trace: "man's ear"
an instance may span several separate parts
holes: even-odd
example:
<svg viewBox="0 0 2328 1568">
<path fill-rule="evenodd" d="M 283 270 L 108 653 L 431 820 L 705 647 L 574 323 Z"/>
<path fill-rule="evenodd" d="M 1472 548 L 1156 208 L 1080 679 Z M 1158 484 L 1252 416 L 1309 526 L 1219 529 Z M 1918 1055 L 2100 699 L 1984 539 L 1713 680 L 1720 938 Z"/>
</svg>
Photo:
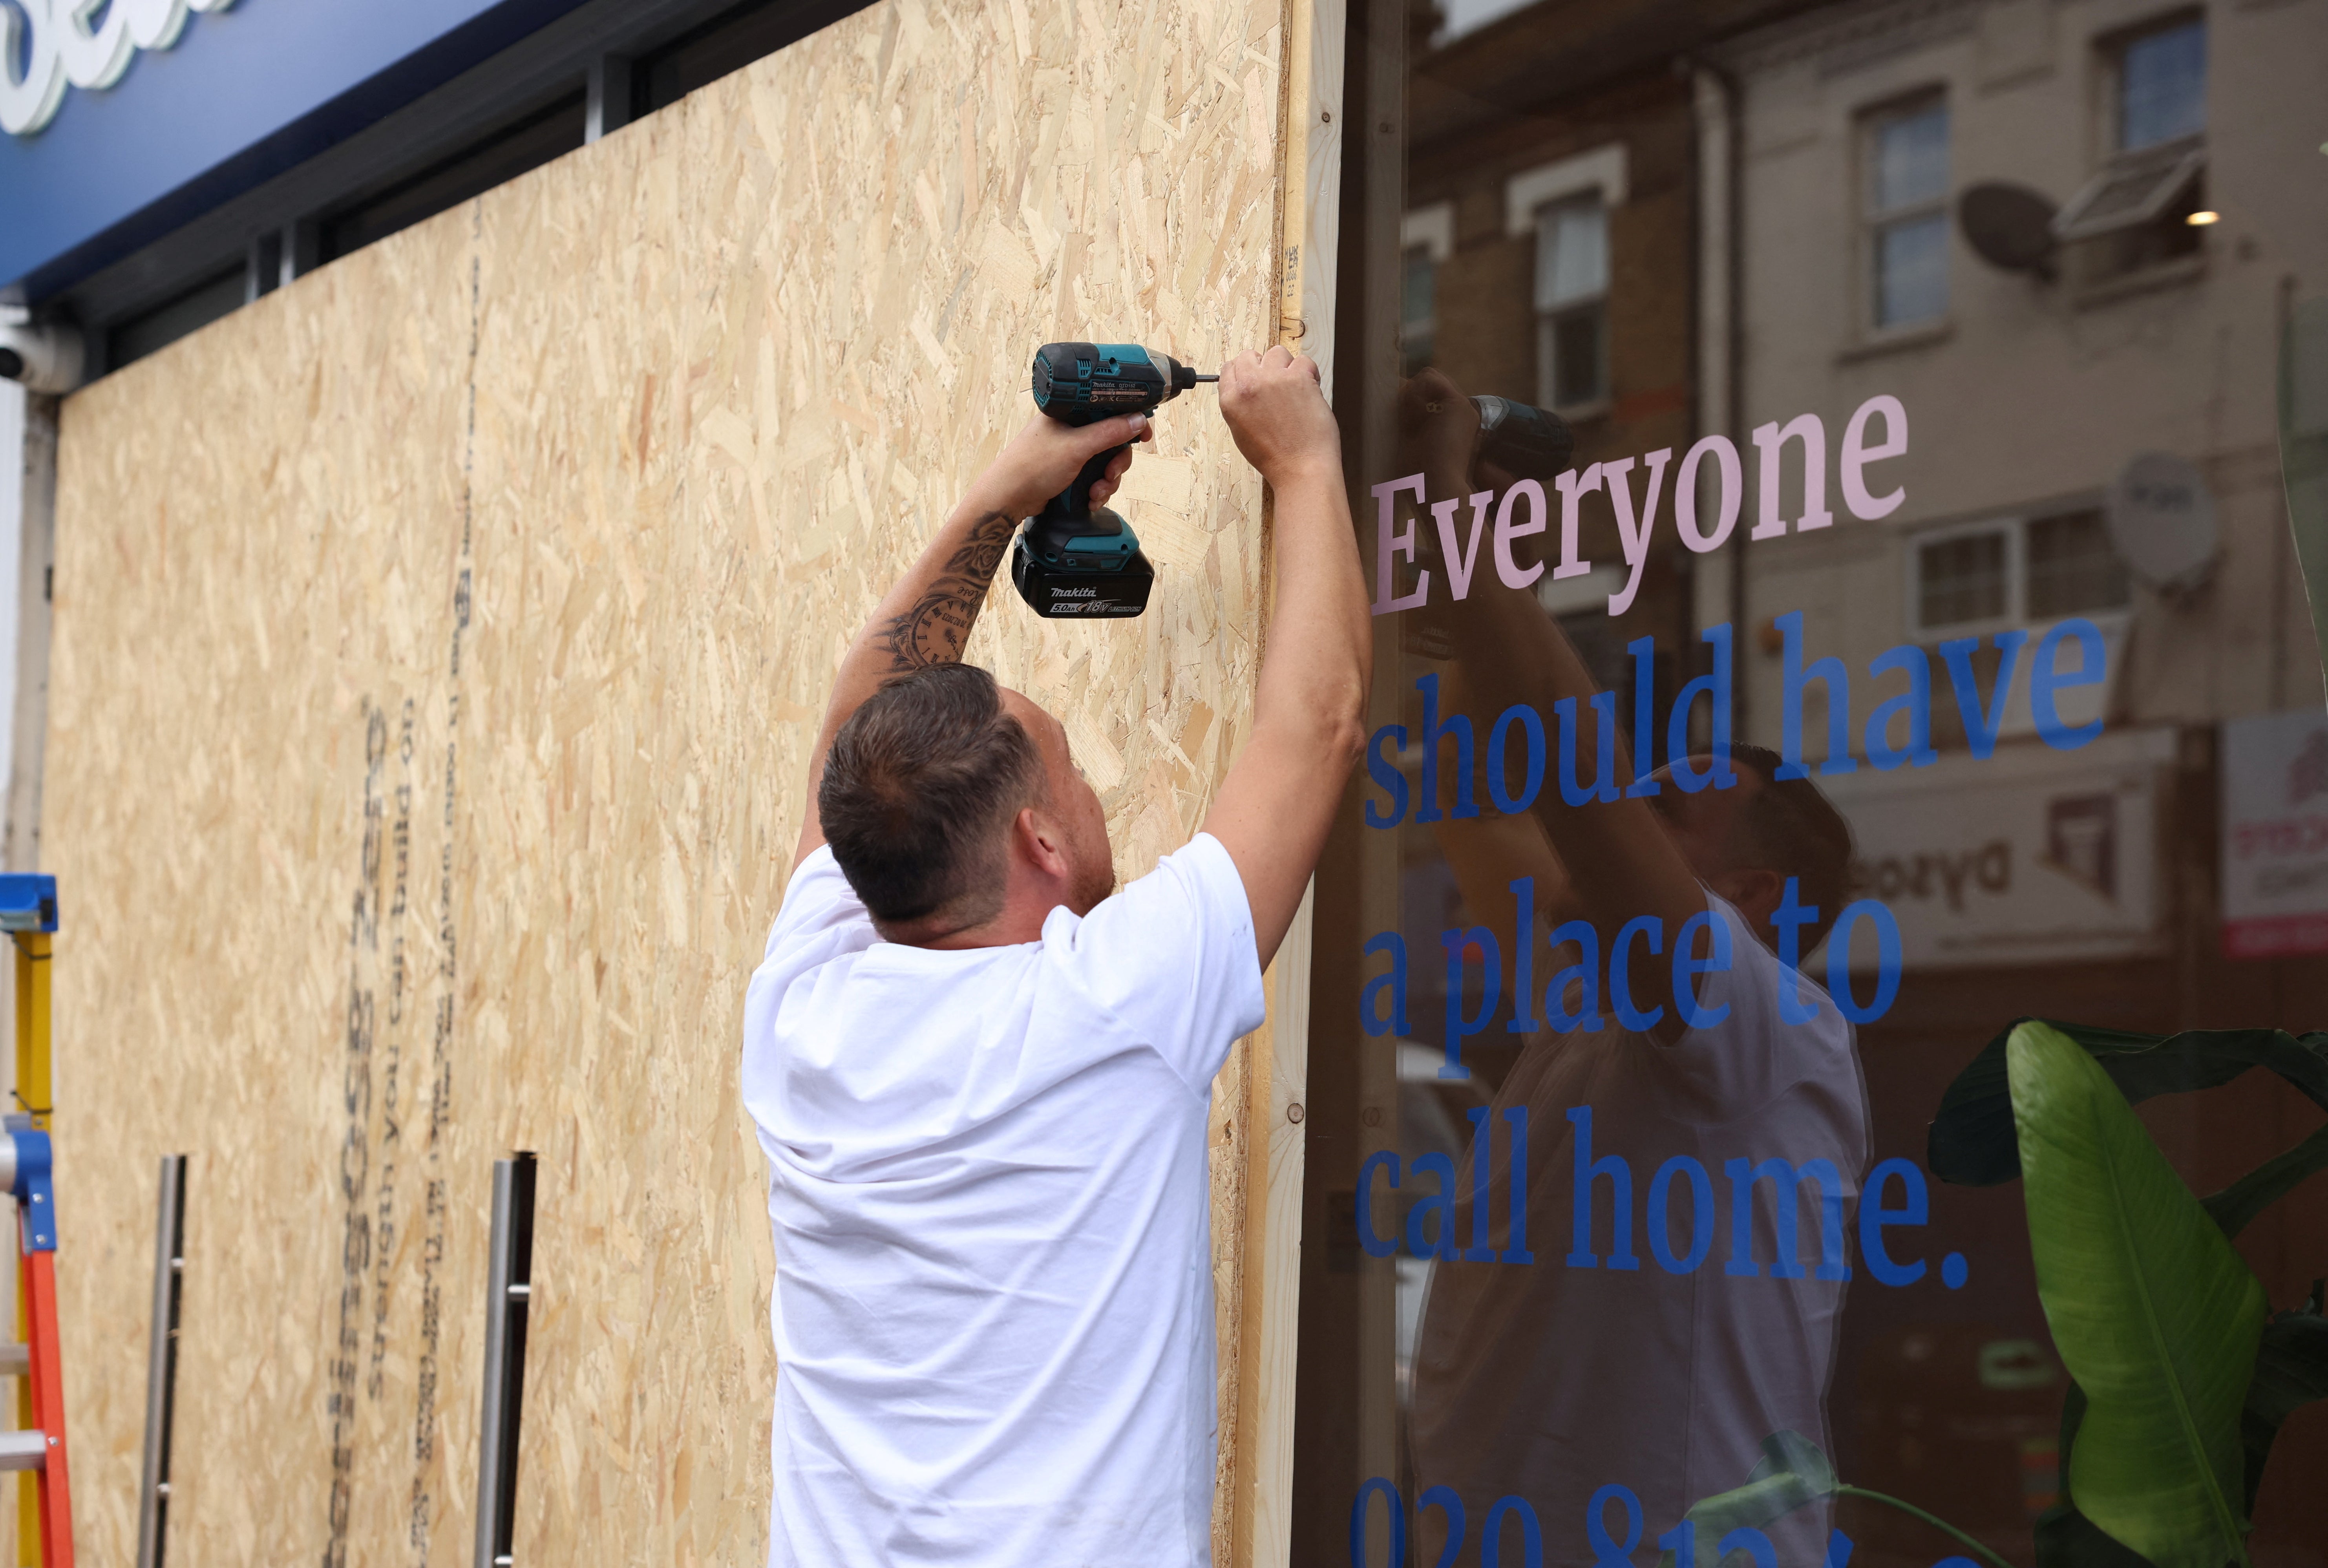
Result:
<svg viewBox="0 0 2328 1568">
<path fill-rule="evenodd" d="M 1069 877 L 1073 869 L 1065 836 L 1060 825 L 1035 806 L 1022 807 L 1011 822 L 1012 854 L 1043 875 L 1056 879 Z"/>
<path fill-rule="evenodd" d="M 1759 929 L 1768 924 L 1769 916 L 1779 906 L 1784 894 L 1785 878 L 1775 870 L 1764 868 L 1740 868 L 1728 870 L 1708 880 L 1712 889 L 1739 910 L 1750 925 Z"/>
</svg>

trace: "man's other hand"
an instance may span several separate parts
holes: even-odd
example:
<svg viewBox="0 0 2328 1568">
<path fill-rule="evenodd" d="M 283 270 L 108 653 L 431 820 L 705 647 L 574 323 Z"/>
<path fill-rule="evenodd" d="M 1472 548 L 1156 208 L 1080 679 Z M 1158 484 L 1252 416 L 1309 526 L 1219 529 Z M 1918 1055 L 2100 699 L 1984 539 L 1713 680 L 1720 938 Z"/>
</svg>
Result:
<svg viewBox="0 0 2328 1568">
<path fill-rule="evenodd" d="M 967 501 L 982 513 L 1020 518 L 1033 514 L 1069 487 L 1086 461 L 1111 447 L 1153 440 L 1153 426 L 1145 415 L 1122 416 L 1076 428 L 1037 413 L 1026 423 L 972 485 Z M 1112 461 L 1104 477 L 1092 487 L 1093 506 L 1103 505 L 1115 492 L 1132 458 L 1128 450 Z"/>
<path fill-rule="evenodd" d="M 1432 487 L 1437 493 L 1451 493 L 1455 485 L 1469 486 L 1480 426 L 1477 406 L 1446 374 L 1434 368 L 1426 368 L 1406 381 L 1400 390 L 1396 409 L 1403 450 L 1432 477 L 1444 483 Z"/>
<path fill-rule="evenodd" d="M 1339 487 L 1341 459 L 1339 430 L 1321 391 L 1319 368 L 1314 361 L 1277 345 L 1263 352 L 1250 351 L 1227 361 L 1220 376 L 1221 409 L 1240 451 L 1268 483 L 1279 489 L 1297 475 L 1314 474 Z"/>
</svg>

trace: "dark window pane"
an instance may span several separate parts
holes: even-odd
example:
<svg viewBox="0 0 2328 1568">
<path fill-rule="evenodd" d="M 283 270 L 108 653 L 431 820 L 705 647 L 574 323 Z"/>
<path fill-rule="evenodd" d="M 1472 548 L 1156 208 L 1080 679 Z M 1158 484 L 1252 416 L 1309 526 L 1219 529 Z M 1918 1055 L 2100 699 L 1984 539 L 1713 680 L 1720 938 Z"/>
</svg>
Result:
<svg viewBox="0 0 2328 1568">
<path fill-rule="evenodd" d="M 1565 202 L 1544 210 L 1538 219 L 1536 293 L 1539 308 L 1551 308 L 1602 295 L 1608 287 L 1608 242 L 1606 209 L 1598 195 L 1578 201 Z"/>
<path fill-rule="evenodd" d="M 1549 360 L 1548 383 L 1551 399 L 1555 407 L 1567 408 L 1596 401 L 1607 396 L 1605 357 L 1605 308 L 1598 302 L 1545 318 L 1546 350 Z"/>
<path fill-rule="evenodd" d="M 1402 300 L 1402 322 L 1410 324 L 1427 323 L 1434 314 L 1436 266 L 1426 247 L 1413 247 L 1406 252 L 1403 261 Z"/>
<path fill-rule="evenodd" d="M 585 101 L 578 92 L 494 133 L 436 165 L 325 221 L 323 237 L 323 259 L 336 258 L 444 211 L 583 146 Z"/>
<path fill-rule="evenodd" d="M 2088 512 L 2035 520 L 2029 524 L 2026 542 L 2028 615 L 2037 621 L 2089 611 L 2122 607 L 2129 600 L 2126 571 L 2112 548 L 2101 512 Z"/>
<path fill-rule="evenodd" d="M 633 107 L 634 117 L 651 113 L 863 7 L 867 0 L 748 0 L 639 61 L 634 73 Z"/>
<path fill-rule="evenodd" d="M 2122 150 L 2132 150 L 2197 134 L 2204 128 L 2205 32 L 2203 23 L 2196 21 L 2138 38 L 2126 44 L 2120 65 L 2119 146 Z"/>
<path fill-rule="evenodd" d="M 239 264 L 164 305 L 113 326 L 108 336 L 108 369 L 117 369 L 154 352 L 241 306 L 246 297 L 246 268 Z"/>
<path fill-rule="evenodd" d="M 1998 618 L 2008 613 L 2006 535 L 2001 530 L 1955 537 L 1919 548 L 1920 623 L 1927 627 Z"/>
<path fill-rule="evenodd" d="M 1947 310 L 1948 219 L 1943 212 L 1890 224 L 1877 230 L 1876 253 L 1875 325 L 1886 327 L 1937 320 Z"/>
<path fill-rule="evenodd" d="M 1427 247 L 1418 246 L 1407 249 L 1403 260 L 1402 290 L 1401 346 L 1406 373 L 1411 375 L 1431 364 L 1435 316 L 1435 288 L 1437 267 Z"/>
<path fill-rule="evenodd" d="M 1881 119 L 1873 130 L 1871 153 L 1872 207 L 1877 214 L 1937 200 L 1946 196 L 1948 182 L 1948 116 L 1945 103 L 1934 103 L 1929 107 Z"/>
</svg>

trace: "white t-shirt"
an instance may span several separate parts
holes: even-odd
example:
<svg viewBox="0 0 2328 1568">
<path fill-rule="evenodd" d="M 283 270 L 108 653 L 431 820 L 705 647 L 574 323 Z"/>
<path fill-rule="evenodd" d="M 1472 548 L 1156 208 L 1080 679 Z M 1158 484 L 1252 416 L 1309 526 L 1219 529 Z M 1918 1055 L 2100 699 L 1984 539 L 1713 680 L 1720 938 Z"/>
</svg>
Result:
<svg viewBox="0 0 2328 1568">
<path fill-rule="evenodd" d="M 777 1276 L 772 1311 L 778 1366 L 770 1563 L 777 1568 L 1193 1568 L 1208 1563 L 1216 1445 L 1216 1355 L 1206 1150 L 1210 1084 L 1234 1041 L 1264 1020 L 1264 1000 L 1249 907 L 1236 868 L 1218 840 L 1203 835 L 1082 917 L 1055 908 L 1037 943 L 958 952 L 883 943 L 826 848 L 796 870 L 746 1000 L 741 1089 L 767 1156 Z"/>
<path fill-rule="evenodd" d="M 1507 1248 L 1512 1108 L 1526 1107 L 1528 1242 L 1534 1263 L 1434 1261 L 1416 1354 L 1413 1422 L 1417 1488 L 1451 1485 L 1480 1517 L 1495 1498 L 1517 1494 L 1539 1513 L 1546 1564 L 1595 1564 L 1583 1516 L 1599 1487 L 1620 1483 L 1639 1498 L 1647 1520 L 1634 1562 L 1653 1562 L 1656 1538 L 1696 1501 L 1745 1484 L 1767 1435 L 1791 1429 L 1832 1453 L 1825 1405 L 1846 1282 L 1817 1276 L 1826 1258 L 1821 1187 L 1767 1178 L 1755 1183 L 1750 1231 L 1756 1277 L 1733 1276 L 1733 1160 L 1829 1162 L 1849 1222 L 1869 1154 L 1868 1108 L 1851 1026 L 1808 975 L 1791 976 L 1732 907 L 1709 893 L 1709 905 L 1729 926 L 1732 968 L 1696 977 L 1698 1006 L 1728 1015 L 1666 1046 L 1621 1028 L 1532 1037 L 1496 1096 L 1490 1208 L 1494 1245 Z M 1591 1267 L 1574 1267 L 1577 1108 L 1589 1105 L 1592 1161 L 1622 1159 L 1628 1174 L 1630 1267 L 1615 1266 L 1615 1167 L 1591 1182 Z M 1806 1507 L 1767 1527 L 1781 1563 L 1817 1563 L 1826 1548 L 1825 1510 Z M 1795 1278 L 1775 1278 L 1774 1200 L 1796 1210 Z M 1664 962 L 1637 963 L 1633 989 L 1642 1006 L 1673 1006 Z M 1460 1194 L 1450 1219 L 1460 1245 L 1473 1242 L 1471 1151 L 1458 1165 Z M 1685 1156 L 1706 1175 L 1702 1194 L 1681 1165 L 1663 1190 L 1666 1214 L 1652 1221 L 1649 1203 L 1660 1168 Z M 1779 1012 L 1780 987 L 1791 979 L 1815 1019 L 1789 1024 Z M 1652 1253 L 1651 1225 L 1678 1264 L 1702 1238 L 1697 1264 L 1676 1272 Z M 1438 1513 L 1418 1521 L 1424 1562 L 1438 1549 Z M 1621 1545 L 1626 1511 L 1611 1502 L 1604 1522 Z M 1852 1258 L 1847 1222 L 1840 1257 Z"/>
</svg>

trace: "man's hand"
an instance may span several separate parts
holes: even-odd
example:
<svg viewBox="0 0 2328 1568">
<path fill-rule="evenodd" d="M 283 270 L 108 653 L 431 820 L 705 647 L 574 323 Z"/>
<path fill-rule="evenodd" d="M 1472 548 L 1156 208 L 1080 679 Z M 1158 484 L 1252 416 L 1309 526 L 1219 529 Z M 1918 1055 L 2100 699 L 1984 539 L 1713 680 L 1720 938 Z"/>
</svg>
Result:
<svg viewBox="0 0 2328 1568">
<path fill-rule="evenodd" d="M 1086 461 L 1110 448 L 1152 439 L 1152 428 L 1144 416 L 1123 416 L 1076 428 L 1037 413 L 1022 427 L 977 480 L 906 573 L 896 582 L 843 656 L 811 761 L 808 812 L 795 850 L 794 867 L 824 840 L 815 801 L 826 756 L 840 728 L 863 701 L 891 678 L 929 664 L 959 661 L 1018 521 L 1068 488 Z M 1128 450 L 1115 458 L 1091 493 L 1095 506 L 1111 498 L 1132 459 Z"/>
<path fill-rule="evenodd" d="M 1153 440 L 1153 426 L 1145 415 L 1122 416 L 1077 428 L 1037 413 L 1028 421 L 972 485 L 964 507 L 982 514 L 999 513 L 1016 520 L 1034 513 L 1068 488 L 1087 460 L 1110 447 Z M 1098 507 L 1112 496 L 1130 465 L 1132 454 L 1126 450 L 1112 463 L 1103 479 L 1093 486 L 1092 503 Z"/>
<path fill-rule="evenodd" d="M 1371 618 L 1344 488 L 1338 429 L 1321 391 L 1317 364 L 1280 346 L 1238 356 L 1223 368 L 1222 408 L 1239 448 L 1268 483 L 1273 497 L 1272 612 L 1256 684 L 1252 735 L 1221 786 L 1204 824 L 1234 861 L 1246 893 L 1261 964 L 1268 965 L 1295 917 L 1363 739 L 1372 653 Z"/>
<path fill-rule="evenodd" d="M 1403 383 L 1398 395 L 1397 412 L 1402 447 L 1412 454 L 1411 460 L 1437 483 L 1432 486 L 1434 494 L 1464 493 L 1469 490 L 1479 426 L 1477 405 L 1440 370 L 1425 369 Z"/>
<path fill-rule="evenodd" d="M 1281 489 L 1308 474 L 1329 476 L 1338 489 L 1341 460 L 1339 431 L 1321 390 L 1319 368 L 1314 361 L 1276 345 L 1264 353 L 1249 351 L 1227 361 L 1221 373 L 1220 398 L 1223 415 L 1242 454 L 1274 489 Z"/>
</svg>

